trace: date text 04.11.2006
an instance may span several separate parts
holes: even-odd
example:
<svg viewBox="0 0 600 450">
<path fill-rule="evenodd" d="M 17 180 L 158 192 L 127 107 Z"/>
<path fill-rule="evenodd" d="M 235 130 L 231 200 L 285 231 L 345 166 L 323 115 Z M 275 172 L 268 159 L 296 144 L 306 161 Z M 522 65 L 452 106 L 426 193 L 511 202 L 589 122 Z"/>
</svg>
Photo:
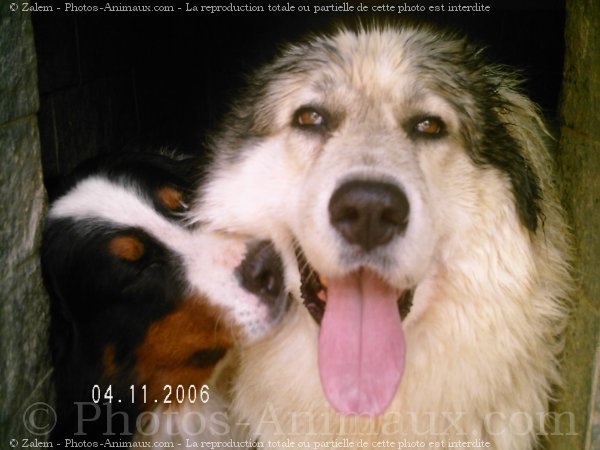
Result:
<svg viewBox="0 0 600 450">
<path fill-rule="evenodd" d="M 198 386 L 192 385 L 186 386 L 180 385 L 174 386 L 168 385 L 164 385 L 163 390 L 163 396 L 159 399 L 154 399 L 153 403 L 172 404 L 177 404 L 188 403 L 193 404 L 198 402 L 205 403 L 209 402 L 209 387 L 206 385 Z M 95 403 L 119 403 L 126 402 L 147 404 L 147 385 L 138 386 L 132 385 L 129 388 L 130 395 L 126 399 L 116 398 L 113 395 L 112 385 L 108 385 L 104 390 L 98 385 L 94 385 L 92 389 L 92 401 Z"/>
</svg>

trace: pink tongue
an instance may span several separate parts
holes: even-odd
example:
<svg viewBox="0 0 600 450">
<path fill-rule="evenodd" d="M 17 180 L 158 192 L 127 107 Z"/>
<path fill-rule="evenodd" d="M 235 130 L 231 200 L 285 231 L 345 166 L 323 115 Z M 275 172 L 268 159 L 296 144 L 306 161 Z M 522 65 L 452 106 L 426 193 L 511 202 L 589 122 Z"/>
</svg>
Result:
<svg viewBox="0 0 600 450">
<path fill-rule="evenodd" d="M 319 341 L 319 364 L 321 380 L 326 396 L 334 408 L 344 415 L 361 415 L 376 416 L 382 414 L 393 399 L 404 370 L 405 343 L 400 316 L 397 304 L 398 294 L 369 271 L 361 270 L 340 279 L 330 279 L 327 288 L 327 304 L 321 326 Z"/>
</svg>

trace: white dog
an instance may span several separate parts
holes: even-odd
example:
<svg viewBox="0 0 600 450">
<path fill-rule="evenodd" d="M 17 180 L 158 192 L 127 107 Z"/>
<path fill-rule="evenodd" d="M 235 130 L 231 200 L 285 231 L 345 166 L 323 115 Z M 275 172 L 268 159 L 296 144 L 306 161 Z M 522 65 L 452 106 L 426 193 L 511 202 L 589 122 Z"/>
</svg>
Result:
<svg viewBox="0 0 600 450">
<path fill-rule="evenodd" d="M 215 156 L 208 182 L 200 191 L 195 213 L 213 229 L 272 239 L 284 256 L 289 286 L 306 305 L 294 308 L 279 335 L 245 351 L 234 394 L 234 406 L 264 446 L 275 446 L 275 441 L 320 442 L 319 446 L 360 446 L 368 442 L 394 444 L 395 448 L 426 446 L 482 446 L 506 450 L 531 449 L 543 433 L 552 389 L 559 381 L 557 362 L 565 316 L 564 298 L 569 292 L 568 236 L 553 186 L 546 130 L 534 105 L 519 92 L 516 78 L 504 68 L 487 63 L 481 51 L 462 38 L 425 27 L 383 28 L 343 30 L 289 47 L 273 63 L 258 71 L 212 143 Z"/>
</svg>

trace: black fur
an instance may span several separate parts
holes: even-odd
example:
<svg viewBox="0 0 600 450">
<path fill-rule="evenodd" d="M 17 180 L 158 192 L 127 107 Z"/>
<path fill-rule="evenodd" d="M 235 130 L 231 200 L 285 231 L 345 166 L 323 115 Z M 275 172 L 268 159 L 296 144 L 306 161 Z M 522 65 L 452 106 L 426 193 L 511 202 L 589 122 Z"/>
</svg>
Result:
<svg viewBox="0 0 600 450">
<path fill-rule="evenodd" d="M 57 422 L 51 441 L 62 444 L 68 439 L 104 442 L 108 439 L 127 440 L 135 429 L 135 419 L 141 408 L 131 402 L 129 386 L 135 382 L 132 376 L 136 348 L 142 341 L 151 323 L 177 308 L 183 297 L 185 285 L 181 277 L 180 262 L 176 256 L 142 229 L 120 226 L 95 219 L 48 219 L 44 230 L 41 256 L 44 280 L 51 299 L 51 343 L 57 399 Z M 180 220 L 171 211 L 167 211 L 153 195 L 160 186 L 170 186 L 187 193 L 192 193 L 194 181 L 190 168 L 196 166 L 193 162 L 176 160 L 158 155 L 137 154 L 105 157 L 84 164 L 64 183 L 58 199 L 80 181 L 92 175 L 105 177 L 119 184 L 133 188 L 155 205 L 158 214 L 163 214 L 171 220 Z M 120 259 L 109 251 L 109 243 L 114 237 L 133 237 L 144 245 L 143 255 L 133 260 Z M 115 400 L 108 405 L 103 398 L 98 406 L 92 403 L 92 387 L 99 384 L 102 397 L 110 384 Z M 118 373 L 107 373 L 103 360 L 107 348 L 112 348 Z M 89 420 L 99 412 L 100 416 L 92 420 L 79 421 L 78 414 Z M 110 426 L 114 435 L 107 435 Z"/>
</svg>

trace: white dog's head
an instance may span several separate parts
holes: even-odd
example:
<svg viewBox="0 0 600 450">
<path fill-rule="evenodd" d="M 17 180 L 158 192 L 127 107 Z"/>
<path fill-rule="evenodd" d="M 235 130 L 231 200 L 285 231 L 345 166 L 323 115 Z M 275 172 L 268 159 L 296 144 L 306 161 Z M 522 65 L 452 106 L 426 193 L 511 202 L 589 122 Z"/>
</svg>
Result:
<svg viewBox="0 0 600 450">
<path fill-rule="evenodd" d="M 528 236 L 538 229 L 540 186 L 532 167 L 531 152 L 521 141 L 536 139 L 529 146 L 538 146 L 542 128 L 531 104 L 514 90 L 516 82 L 499 68 L 486 64 L 479 51 L 460 38 L 423 28 L 383 29 L 356 32 L 343 31 L 288 48 L 276 62 L 260 71 L 215 141 L 216 162 L 197 208 L 214 228 L 273 239 L 286 258 L 289 278 L 299 283 L 297 257 L 302 275 L 302 295 L 309 310 L 320 324 L 320 370 L 324 390 L 332 404 L 342 413 L 380 414 L 390 402 L 404 370 L 405 331 L 423 315 L 435 300 L 436 280 L 461 263 L 463 272 L 493 271 L 494 265 L 515 265 L 514 271 L 525 273 L 530 260 L 510 261 L 527 254 Z M 518 118 L 520 130 L 510 122 Z"/>
</svg>

